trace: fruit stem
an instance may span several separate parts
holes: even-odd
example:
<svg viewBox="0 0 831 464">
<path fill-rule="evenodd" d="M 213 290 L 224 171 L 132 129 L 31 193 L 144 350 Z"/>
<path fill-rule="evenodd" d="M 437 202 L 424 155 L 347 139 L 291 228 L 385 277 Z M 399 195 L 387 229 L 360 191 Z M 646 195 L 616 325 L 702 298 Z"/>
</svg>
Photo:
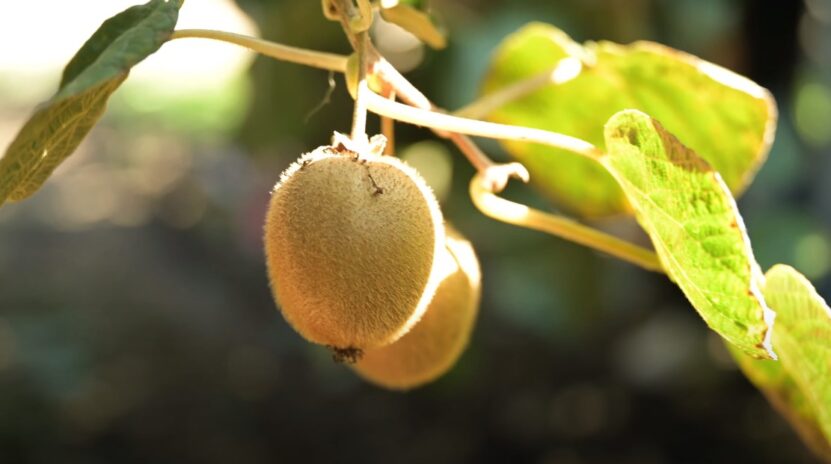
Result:
<svg viewBox="0 0 831 464">
<path fill-rule="evenodd" d="M 365 31 L 358 34 L 358 59 L 359 63 L 358 68 L 358 80 L 353 113 L 351 136 L 352 141 L 362 144 L 368 144 L 368 137 L 366 133 L 367 108 L 366 103 L 367 96 L 370 92 L 367 82 L 367 54 L 368 32 Z"/>
<path fill-rule="evenodd" d="M 223 31 L 200 29 L 185 29 L 172 32 L 171 39 L 198 38 L 217 40 L 242 46 L 266 56 L 285 61 L 321 69 L 345 73 L 348 56 L 310 50 L 284 45 L 253 37 Z"/>
<path fill-rule="evenodd" d="M 661 273 L 665 272 L 655 252 L 611 235 L 583 225 L 573 220 L 531 208 L 524 205 L 501 198 L 491 191 L 485 181 L 487 175 L 480 172 L 475 175 L 471 181 L 469 191 L 472 201 L 482 213 L 492 218 L 511 224 L 548 233 L 583 245 L 605 253 L 650 271 Z"/>
<path fill-rule="evenodd" d="M 390 117 L 403 122 L 426 127 L 441 129 L 450 132 L 490 138 L 543 144 L 575 153 L 598 162 L 604 153 L 593 145 L 583 140 L 562 134 L 533 128 L 500 124 L 470 119 L 417 108 L 390 101 L 371 91 L 366 93 L 366 105 L 369 110 L 382 116 Z"/>
<path fill-rule="evenodd" d="M 366 97 L 370 93 L 366 78 L 369 65 L 372 61 L 370 57 L 369 32 L 373 19 L 373 13 L 372 6 L 369 0 L 357 0 L 357 9 L 352 0 L 331 0 L 330 5 L 324 4 L 324 12 L 330 6 L 334 6 L 345 34 L 352 47 L 358 55 L 358 77 L 353 114 L 351 137 L 352 141 L 368 147 L 369 140 L 366 131 L 367 108 L 365 103 Z"/>
</svg>

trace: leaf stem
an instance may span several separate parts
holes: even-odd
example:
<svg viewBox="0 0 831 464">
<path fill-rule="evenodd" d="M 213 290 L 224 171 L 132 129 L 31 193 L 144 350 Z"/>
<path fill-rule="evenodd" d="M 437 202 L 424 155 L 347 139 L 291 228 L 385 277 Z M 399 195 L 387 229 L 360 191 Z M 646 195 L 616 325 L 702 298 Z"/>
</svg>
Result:
<svg viewBox="0 0 831 464">
<path fill-rule="evenodd" d="M 216 40 L 234 44 L 248 48 L 263 55 L 280 60 L 321 69 L 343 73 L 346 69 L 347 56 L 330 53 L 316 51 L 284 45 L 262 39 L 223 31 L 200 29 L 186 29 L 173 32 L 170 39 L 199 38 Z"/>
<path fill-rule="evenodd" d="M 594 249 L 628 262 L 650 271 L 661 273 L 665 272 L 655 252 L 579 223 L 573 220 L 541 211 L 501 198 L 489 190 L 485 182 L 485 175 L 479 172 L 471 181 L 469 191 L 472 201 L 482 213 L 492 218 L 511 224 L 548 233 Z"/>
<path fill-rule="evenodd" d="M 598 162 L 603 153 L 595 146 L 583 140 L 562 134 L 533 128 L 500 124 L 464 118 L 447 114 L 424 110 L 390 101 L 373 92 L 367 92 L 366 101 L 367 108 L 374 113 L 408 123 L 467 135 L 498 139 L 537 143 L 563 149 L 583 156 Z"/>
<path fill-rule="evenodd" d="M 578 77 L 582 70 L 582 63 L 579 59 L 572 57 L 566 57 L 558 62 L 557 66 L 551 69 L 504 87 L 486 95 L 453 113 L 458 116 L 476 119 L 485 117 L 495 110 L 511 102 L 526 96 L 549 85 L 560 85 Z"/>
</svg>

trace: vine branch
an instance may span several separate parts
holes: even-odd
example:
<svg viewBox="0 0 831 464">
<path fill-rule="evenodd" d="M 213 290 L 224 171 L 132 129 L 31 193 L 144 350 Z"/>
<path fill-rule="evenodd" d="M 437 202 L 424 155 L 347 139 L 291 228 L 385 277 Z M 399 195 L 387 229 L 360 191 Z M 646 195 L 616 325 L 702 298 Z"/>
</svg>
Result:
<svg viewBox="0 0 831 464">
<path fill-rule="evenodd" d="M 280 60 L 321 69 L 343 73 L 346 71 L 348 56 L 316 51 L 284 45 L 253 37 L 222 31 L 199 29 L 185 29 L 172 32 L 171 39 L 197 38 L 217 40 L 241 46 L 266 56 Z"/>
<path fill-rule="evenodd" d="M 350 12 L 339 15 L 346 34 L 359 56 L 359 77 L 352 131 L 352 141 L 366 139 L 366 111 L 371 111 L 391 121 L 396 120 L 431 128 L 436 134 L 453 142 L 479 172 L 470 183 L 470 195 L 475 205 L 487 216 L 512 224 L 549 233 L 600 251 L 655 272 L 664 272 L 654 252 L 571 220 L 540 211 L 499 197 L 494 193 L 502 190 L 510 177 L 528 181 L 528 172 L 518 163 L 503 165 L 493 162 L 468 135 L 475 136 L 538 143 L 566 150 L 598 161 L 603 152 L 588 142 L 562 134 L 531 128 L 493 123 L 444 113 L 382 57 L 373 46 L 366 31 L 355 32 L 351 27 L 365 24 L 355 21 L 357 13 L 351 0 L 332 0 L 333 4 Z M 217 40 L 239 45 L 272 58 L 341 73 L 347 73 L 347 56 L 292 47 L 252 37 L 222 31 L 191 29 L 174 31 L 170 39 L 197 38 Z M 480 100 L 456 113 L 471 116 L 483 116 L 496 108 L 549 84 L 565 82 L 579 72 L 579 64 L 561 62 L 557 68 L 508 87 Z M 372 73 L 385 85 L 387 97 L 376 94 L 367 85 L 367 73 Z M 395 101 L 396 96 L 408 105 Z"/>
<path fill-rule="evenodd" d="M 354 106 L 351 135 L 351 139 L 356 142 L 362 143 L 368 143 L 368 137 L 366 133 L 366 125 L 367 115 L 366 98 L 370 92 L 367 82 L 367 68 L 366 53 L 368 40 L 368 32 L 365 31 L 358 34 L 358 78 Z"/>
<path fill-rule="evenodd" d="M 438 113 L 439 109 L 382 57 L 367 38 L 364 57 L 367 61 L 366 68 L 391 88 L 398 98 L 412 106 L 408 106 L 384 98 L 367 89 L 359 90 L 369 110 L 389 118 L 432 128 L 437 135 L 450 139 L 479 171 L 495 165 L 470 138 L 463 134 L 540 143 L 565 149 L 595 159 L 602 153 L 591 144 L 575 138 L 543 130 L 497 124 Z M 347 56 L 288 46 L 253 37 L 228 32 L 198 29 L 174 31 L 171 39 L 198 38 L 217 40 L 242 46 L 272 58 L 336 72 L 345 73 L 347 68 Z M 356 46 L 361 47 L 357 35 L 350 32 L 346 34 L 356 41 Z M 343 1 L 349 5 L 350 0 Z"/>
</svg>

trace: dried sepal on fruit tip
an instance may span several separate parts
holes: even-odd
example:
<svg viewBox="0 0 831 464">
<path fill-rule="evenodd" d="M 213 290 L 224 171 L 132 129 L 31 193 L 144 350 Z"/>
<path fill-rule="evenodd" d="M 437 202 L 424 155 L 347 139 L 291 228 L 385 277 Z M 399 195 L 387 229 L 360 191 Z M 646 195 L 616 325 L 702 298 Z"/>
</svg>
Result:
<svg viewBox="0 0 831 464">
<path fill-rule="evenodd" d="M 444 234 L 442 215 L 433 194 L 419 174 L 397 158 L 366 153 L 357 153 L 342 144 L 321 147 L 303 156 L 283 173 L 273 191 L 266 219 L 264 243 L 269 277 L 273 293 L 286 320 L 309 341 L 343 350 L 363 350 L 392 343 L 408 331 L 423 314 L 440 280 L 436 258 L 443 248 Z"/>
<path fill-rule="evenodd" d="M 467 344 L 474 325 L 479 306 L 481 277 L 478 261 L 470 243 L 448 226 L 445 251 L 441 256 L 443 279 L 422 319 L 405 335 L 393 344 L 367 351 L 353 367 L 359 375 L 376 384 L 390 389 L 403 390 L 414 388 L 434 380 L 448 371 L 460 357 Z"/>
</svg>

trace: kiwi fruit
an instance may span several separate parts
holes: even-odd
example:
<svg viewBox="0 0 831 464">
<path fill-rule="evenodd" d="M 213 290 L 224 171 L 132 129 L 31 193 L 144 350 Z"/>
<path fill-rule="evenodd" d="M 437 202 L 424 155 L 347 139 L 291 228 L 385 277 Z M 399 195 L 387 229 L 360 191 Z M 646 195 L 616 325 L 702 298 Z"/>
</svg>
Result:
<svg viewBox="0 0 831 464">
<path fill-rule="evenodd" d="M 320 147 L 304 155 L 284 172 L 273 190 L 266 218 L 264 241 L 269 280 L 277 303 L 289 324 L 307 340 L 333 348 L 338 358 L 350 361 L 359 358 L 363 350 L 392 343 L 404 334 L 421 318 L 440 280 L 437 257 L 444 249 L 443 220 L 435 196 L 418 173 L 395 157 L 378 155 L 373 152 L 359 153 L 340 144 Z"/>
<path fill-rule="evenodd" d="M 460 357 L 467 344 L 474 325 L 479 306 L 481 277 L 478 261 L 470 243 L 454 230 L 448 227 L 446 238 L 446 247 L 441 256 L 442 280 L 421 320 L 405 335 L 390 345 L 366 351 L 353 367 L 358 374 L 374 384 L 391 389 L 405 390 L 420 386 L 434 380 L 448 371 Z"/>
</svg>

